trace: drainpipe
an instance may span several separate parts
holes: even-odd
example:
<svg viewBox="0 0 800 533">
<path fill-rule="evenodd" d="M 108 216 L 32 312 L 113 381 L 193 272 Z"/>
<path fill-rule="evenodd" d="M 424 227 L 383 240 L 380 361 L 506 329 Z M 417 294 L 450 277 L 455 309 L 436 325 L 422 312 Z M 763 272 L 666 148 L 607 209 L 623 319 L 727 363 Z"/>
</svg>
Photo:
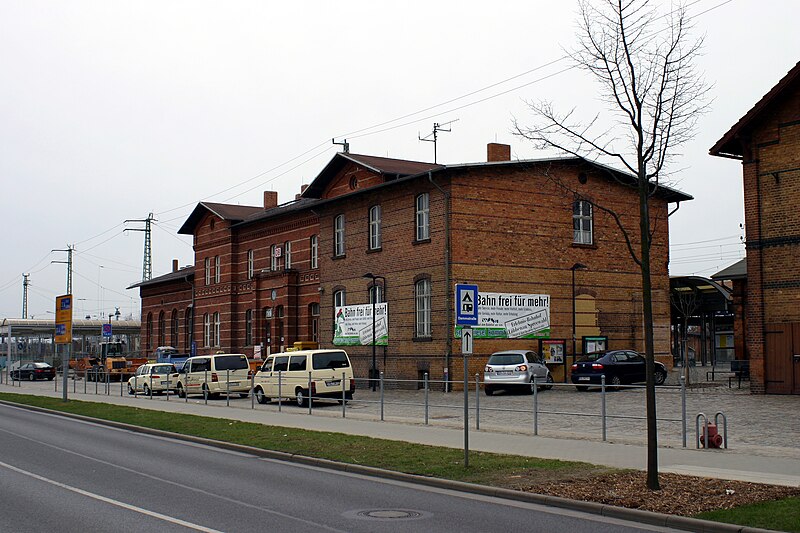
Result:
<svg viewBox="0 0 800 533">
<path fill-rule="evenodd" d="M 444 196 L 445 202 L 445 213 L 444 217 L 445 231 L 445 281 L 447 318 L 446 329 L 446 343 L 445 366 L 448 370 L 448 375 L 450 375 L 451 358 L 453 341 L 453 315 L 454 305 L 451 295 L 451 243 L 450 220 L 450 208 L 451 198 L 450 193 L 438 185 L 433 179 L 431 171 L 428 171 L 428 181 Z M 449 387 L 446 383 L 445 388 L 445 392 L 449 392 Z"/>
</svg>

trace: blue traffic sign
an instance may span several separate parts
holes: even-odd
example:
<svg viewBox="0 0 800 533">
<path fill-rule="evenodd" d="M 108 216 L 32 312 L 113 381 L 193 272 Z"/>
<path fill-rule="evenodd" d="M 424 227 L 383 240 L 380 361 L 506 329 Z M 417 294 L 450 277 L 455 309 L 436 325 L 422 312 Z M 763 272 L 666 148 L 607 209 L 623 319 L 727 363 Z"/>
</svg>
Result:
<svg viewBox="0 0 800 533">
<path fill-rule="evenodd" d="M 478 285 L 456 284 L 455 296 L 456 312 L 456 325 L 478 325 Z"/>
<path fill-rule="evenodd" d="M 105 337 L 112 337 L 112 324 L 108 323 L 109 324 L 103 324 L 102 327 L 102 336 Z"/>
</svg>

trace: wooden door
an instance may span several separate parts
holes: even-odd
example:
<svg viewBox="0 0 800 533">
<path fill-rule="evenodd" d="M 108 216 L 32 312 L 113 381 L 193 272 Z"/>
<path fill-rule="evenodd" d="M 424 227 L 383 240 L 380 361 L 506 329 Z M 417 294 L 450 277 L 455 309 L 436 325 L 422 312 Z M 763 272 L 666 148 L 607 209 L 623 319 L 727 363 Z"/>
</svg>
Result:
<svg viewBox="0 0 800 533">
<path fill-rule="evenodd" d="M 800 394 L 800 323 L 767 324 L 766 339 L 765 368 L 765 389 L 768 394 Z"/>
<path fill-rule="evenodd" d="M 796 394 L 800 395 L 800 323 L 795 323 L 793 326 L 793 349 L 791 355 L 791 365 L 793 373 L 793 381 L 792 394 Z"/>
</svg>

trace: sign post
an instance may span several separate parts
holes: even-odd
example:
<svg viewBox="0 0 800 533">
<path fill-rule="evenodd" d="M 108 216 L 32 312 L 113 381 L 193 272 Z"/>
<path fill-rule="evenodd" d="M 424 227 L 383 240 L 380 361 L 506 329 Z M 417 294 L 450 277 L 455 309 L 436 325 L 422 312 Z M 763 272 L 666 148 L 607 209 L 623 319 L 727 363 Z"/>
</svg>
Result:
<svg viewBox="0 0 800 533">
<path fill-rule="evenodd" d="M 73 299 L 71 294 L 56 297 L 55 344 L 67 344 L 66 350 L 62 351 L 62 399 L 64 402 L 68 401 L 68 383 L 69 363 L 72 341 L 72 319 Z"/>
<path fill-rule="evenodd" d="M 478 285 L 456 284 L 455 292 L 456 316 L 456 324 L 462 326 L 461 333 L 461 341 L 463 361 L 464 425 L 464 466 L 469 467 L 469 382 L 468 357 L 473 351 L 473 333 L 471 327 L 478 324 Z"/>
</svg>

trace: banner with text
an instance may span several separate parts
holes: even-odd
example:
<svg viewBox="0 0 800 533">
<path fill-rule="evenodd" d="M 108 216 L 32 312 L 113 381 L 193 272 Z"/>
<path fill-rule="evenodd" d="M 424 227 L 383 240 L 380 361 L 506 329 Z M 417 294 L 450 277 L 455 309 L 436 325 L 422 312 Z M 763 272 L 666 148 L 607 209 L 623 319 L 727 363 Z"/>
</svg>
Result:
<svg viewBox="0 0 800 533">
<path fill-rule="evenodd" d="M 478 325 L 471 328 L 475 339 L 538 338 L 550 338 L 550 296 L 538 294 L 493 293 L 479 292 L 479 298 Z M 461 326 L 455 326 L 455 338 L 461 338 Z"/>
<path fill-rule="evenodd" d="M 371 346 L 373 338 L 373 319 L 372 315 L 373 307 L 372 304 L 335 307 L 335 328 L 333 344 L 338 346 L 347 345 L 362 345 Z M 387 303 L 376 303 L 375 308 L 375 317 L 374 328 L 376 340 L 375 344 L 381 346 L 388 346 L 388 310 Z"/>
</svg>

